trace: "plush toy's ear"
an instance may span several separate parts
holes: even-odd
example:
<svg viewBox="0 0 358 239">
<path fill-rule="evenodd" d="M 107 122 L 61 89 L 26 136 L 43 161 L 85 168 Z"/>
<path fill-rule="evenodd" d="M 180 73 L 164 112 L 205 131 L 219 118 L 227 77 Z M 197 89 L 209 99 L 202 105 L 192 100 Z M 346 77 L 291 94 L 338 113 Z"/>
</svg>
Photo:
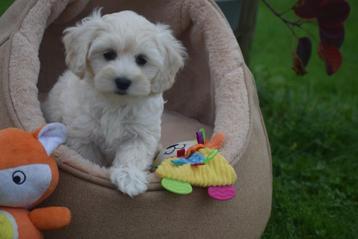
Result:
<svg viewBox="0 0 358 239">
<path fill-rule="evenodd" d="M 37 136 L 38 139 L 45 149 L 48 155 L 50 155 L 58 146 L 66 141 L 67 131 L 66 127 L 63 124 L 59 123 L 51 123 L 49 124 L 48 124 L 42 128 L 40 130 Z"/>
</svg>

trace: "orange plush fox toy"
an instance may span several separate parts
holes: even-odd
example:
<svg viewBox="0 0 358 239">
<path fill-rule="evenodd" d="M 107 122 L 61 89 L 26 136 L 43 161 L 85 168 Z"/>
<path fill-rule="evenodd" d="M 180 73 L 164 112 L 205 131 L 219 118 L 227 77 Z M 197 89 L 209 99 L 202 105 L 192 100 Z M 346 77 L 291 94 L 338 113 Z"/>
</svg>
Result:
<svg viewBox="0 0 358 239">
<path fill-rule="evenodd" d="M 66 128 L 61 123 L 52 123 L 32 133 L 29 133 L 19 129 L 11 128 L 0 130 L 0 239 L 43 239 L 41 230 L 59 229 L 69 224 L 71 217 L 69 209 L 62 207 L 52 207 L 40 208 L 29 211 L 29 209 L 38 204 L 48 197 L 55 189 L 58 183 L 59 173 L 55 160 L 49 156 L 57 147 L 65 141 L 66 135 Z"/>
</svg>

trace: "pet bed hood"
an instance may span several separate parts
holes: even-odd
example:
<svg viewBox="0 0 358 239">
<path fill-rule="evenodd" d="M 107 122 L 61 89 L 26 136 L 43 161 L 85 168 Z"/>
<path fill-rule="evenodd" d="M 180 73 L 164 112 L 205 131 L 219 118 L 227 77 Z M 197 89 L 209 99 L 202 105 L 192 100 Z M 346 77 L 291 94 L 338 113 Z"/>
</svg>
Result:
<svg viewBox="0 0 358 239">
<path fill-rule="evenodd" d="M 29 130 L 33 130 L 45 124 L 38 96 L 48 91 L 65 68 L 61 37 L 63 29 L 73 24 L 90 13 L 95 7 L 103 7 L 103 14 L 129 9 L 138 12 L 154 22 L 160 22 L 170 25 L 176 37 L 180 39 L 188 49 L 189 57 L 183 70 L 178 74 L 176 83 L 172 89 L 165 94 L 167 101 L 166 110 L 174 111 L 188 118 L 194 119 L 213 128 L 214 132 L 223 132 L 226 136 L 226 142 L 222 151 L 224 155 L 231 163 L 235 163 L 245 151 L 250 132 L 250 114 L 247 90 L 245 79 L 250 74 L 246 67 L 235 38 L 231 32 L 230 27 L 221 12 L 212 0 L 186 0 L 182 1 L 172 0 L 163 1 L 157 0 L 147 1 L 147 5 L 140 0 L 123 0 L 119 1 L 99 0 L 17 0 L 11 8 L 19 8 L 17 15 L 12 10 L 10 14 L 5 14 L 0 22 L 0 47 L 10 43 L 10 47 L 2 47 L 0 51 L 0 57 L 4 57 L 1 71 L 1 96 L 0 112 L 3 117 L 0 123 L 0 128 L 13 126 Z M 81 177 L 109 186 L 107 171 L 98 166 L 90 165 L 77 153 L 65 146 L 61 146 L 55 153 L 62 169 L 69 171 Z M 154 178 L 149 186 L 153 189 L 159 187 L 157 182 Z M 27 12 L 22 11 L 23 7 L 30 10 Z"/>
</svg>

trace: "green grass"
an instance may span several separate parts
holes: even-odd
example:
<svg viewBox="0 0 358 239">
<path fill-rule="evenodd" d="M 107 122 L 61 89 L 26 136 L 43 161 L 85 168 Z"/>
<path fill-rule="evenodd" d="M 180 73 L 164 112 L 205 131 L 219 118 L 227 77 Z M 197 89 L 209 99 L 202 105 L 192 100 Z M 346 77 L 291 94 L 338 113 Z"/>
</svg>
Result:
<svg viewBox="0 0 358 239">
<path fill-rule="evenodd" d="M 1 0 L 0 3 L 0 16 L 2 15 L 14 0 Z"/>
<path fill-rule="evenodd" d="M 341 69 L 332 77 L 326 76 L 324 65 L 318 57 L 316 52 L 318 39 L 315 26 L 308 26 L 308 30 L 314 37 L 314 48 L 312 58 L 308 68 L 308 74 L 303 77 L 296 76 L 291 69 L 291 60 L 296 41 L 285 25 L 278 19 L 262 4 L 260 5 L 255 39 L 253 43 L 250 67 L 256 78 L 262 109 L 271 143 L 273 158 L 273 205 L 272 216 L 264 234 L 263 238 L 358 238 L 358 118 L 358 83 L 357 79 L 358 71 L 356 65 L 358 61 L 358 17 L 355 11 L 358 7 L 358 1 L 349 1 L 352 9 L 350 17 L 347 22 L 346 39 L 343 48 L 344 63 Z M 270 0 L 271 4 L 280 12 L 289 8 L 295 2 L 284 0 Z"/>
<path fill-rule="evenodd" d="M 314 51 L 306 76 L 302 77 L 295 76 L 291 68 L 291 56 L 296 43 L 287 28 L 262 5 L 260 5 L 255 39 L 252 50 L 250 67 L 254 74 L 256 79 L 263 112 L 272 147 L 273 161 L 273 207 L 271 219 L 262 238 L 322 238 L 327 239 L 358 238 L 358 114 L 357 110 L 358 102 L 358 69 L 356 65 L 358 61 L 358 15 L 354 13 L 358 6 L 358 1 L 350 1 L 352 11 L 347 23 L 346 40 L 343 48 L 344 62 L 343 66 L 337 74 L 332 77 L 325 76 L 323 64 Z M 285 0 L 271 0 L 272 4 L 279 10 L 286 10 L 294 2 Z M 9 5 L 12 0 L 0 0 L 0 16 Z M 312 25 L 308 30 L 314 33 L 317 45 L 317 35 Z"/>
</svg>

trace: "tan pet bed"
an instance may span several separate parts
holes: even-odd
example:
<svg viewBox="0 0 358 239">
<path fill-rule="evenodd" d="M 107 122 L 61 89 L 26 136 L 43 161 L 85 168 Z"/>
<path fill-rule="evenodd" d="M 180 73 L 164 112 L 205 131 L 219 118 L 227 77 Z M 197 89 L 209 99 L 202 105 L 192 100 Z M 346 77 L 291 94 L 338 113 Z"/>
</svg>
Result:
<svg viewBox="0 0 358 239">
<path fill-rule="evenodd" d="M 202 126 L 215 132 L 225 132 L 226 140 L 222 152 L 234 167 L 238 173 L 237 196 L 232 201 L 219 202 L 209 198 L 205 190 L 195 189 L 190 196 L 177 196 L 161 189 L 158 178 L 152 175 L 149 191 L 132 199 L 114 189 L 108 179 L 106 169 L 90 164 L 79 155 L 65 146 L 61 146 L 55 154 L 61 169 L 59 188 L 45 204 L 52 205 L 65 205 L 73 211 L 73 222 L 67 229 L 45 234 L 49 238 L 87 239 L 138 238 L 259 238 L 264 229 L 270 214 L 272 185 L 270 149 L 260 111 L 256 90 L 252 76 L 245 64 L 238 45 L 222 13 L 212 0 L 111 0 L 17 0 L 3 16 L 0 20 L 0 128 L 13 126 L 32 130 L 46 123 L 40 109 L 39 96 L 47 93 L 64 69 L 64 53 L 61 37 L 63 29 L 89 14 L 94 8 L 102 6 L 104 14 L 127 9 L 136 11 L 154 22 L 170 24 L 178 38 L 183 41 L 189 52 L 189 59 L 174 86 L 165 96 L 168 101 L 166 108 L 167 112 L 163 118 L 162 145 L 169 145 L 178 141 L 193 139 L 194 132 Z"/>
</svg>

